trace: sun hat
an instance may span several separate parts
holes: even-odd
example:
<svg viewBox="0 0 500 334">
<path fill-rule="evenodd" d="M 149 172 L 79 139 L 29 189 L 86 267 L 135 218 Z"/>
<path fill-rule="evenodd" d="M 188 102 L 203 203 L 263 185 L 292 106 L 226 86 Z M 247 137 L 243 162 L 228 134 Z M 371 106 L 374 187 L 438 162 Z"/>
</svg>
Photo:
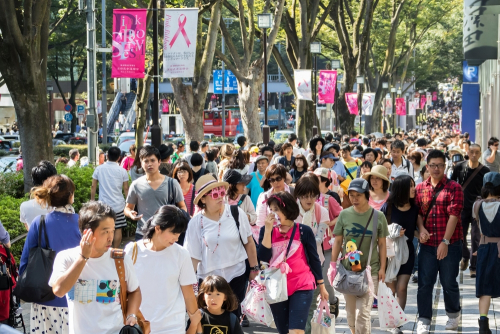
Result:
<svg viewBox="0 0 500 334">
<path fill-rule="evenodd" d="M 195 188 L 195 199 L 193 200 L 194 204 L 197 204 L 201 197 L 202 197 L 211 190 L 215 188 L 221 187 L 225 187 L 226 191 L 230 185 L 226 182 L 218 182 L 211 174 L 207 174 L 202 176 L 201 176 L 196 183 Z"/>
<path fill-rule="evenodd" d="M 453 146 L 455 147 L 451 147 L 448 151 L 451 153 L 452 152 L 456 152 L 462 155 L 465 155 L 465 152 L 458 146 Z"/>
<path fill-rule="evenodd" d="M 370 172 L 366 173 L 362 176 L 365 180 L 368 180 L 368 177 L 371 175 L 378 177 L 384 180 L 389 181 L 389 180 L 387 177 L 387 168 L 382 165 L 377 165 L 373 167 Z"/>
<path fill-rule="evenodd" d="M 249 184 L 253 177 L 252 175 L 243 175 L 237 171 L 233 169 L 229 169 L 224 175 L 223 177 L 223 181 L 232 184 L 244 183 L 245 185 Z"/>
<path fill-rule="evenodd" d="M 368 181 L 364 179 L 358 178 L 356 178 L 350 182 L 348 189 L 348 191 L 352 190 L 357 192 L 360 193 L 364 193 L 369 192 L 369 188 Z"/>
<path fill-rule="evenodd" d="M 324 139 L 320 137 L 318 137 L 311 139 L 309 142 L 309 147 L 312 152 L 315 152 L 316 148 L 316 146 L 319 140 L 321 142 L 323 147 L 325 146 L 325 141 Z"/>
<path fill-rule="evenodd" d="M 233 145 L 229 144 L 224 144 L 221 148 L 221 155 L 224 157 L 228 158 L 232 158 L 234 150 L 235 149 Z"/>
<path fill-rule="evenodd" d="M 160 159 L 163 160 L 167 159 L 170 155 L 172 155 L 174 151 L 173 148 L 164 144 L 161 144 L 159 148 L 160 155 Z"/>
</svg>

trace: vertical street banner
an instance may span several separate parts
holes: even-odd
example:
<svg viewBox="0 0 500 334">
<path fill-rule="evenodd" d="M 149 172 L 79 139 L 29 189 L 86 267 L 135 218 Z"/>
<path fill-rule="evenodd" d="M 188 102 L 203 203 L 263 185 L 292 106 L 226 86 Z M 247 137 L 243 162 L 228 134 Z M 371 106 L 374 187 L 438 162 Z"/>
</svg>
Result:
<svg viewBox="0 0 500 334">
<path fill-rule="evenodd" d="M 432 101 L 437 101 L 438 97 L 438 92 L 433 92 L 432 95 Z"/>
<path fill-rule="evenodd" d="M 427 105 L 432 105 L 432 96 L 431 92 L 426 92 L 426 101 Z"/>
<path fill-rule="evenodd" d="M 409 102 L 409 115 L 411 116 L 415 116 L 416 114 L 416 110 L 418 107 L 419 103 L 419 99 L 415 99 Z"/>
<path fill-rule="evenodd" d="M 396 114 L 400 116 L 402 116 L 406 115 L 406 103 L 405 98 L 396 98 Z"/>
<path fill-rule="evenodd" d="M 185 8 L 181 9 L 165 9 L 163 52 L 163 78 L 193 77 L 194 73 L 196 54 L 196 44 L 198 17 L 198 8 Z"/>
<path fill-rule="evenodd" d="M 357 99 L 357 93 L 345 93 L 346 103 L 348 107 L 350 114 L 354 115 L 358 115 L 359 113 Z"/>
<path fill-rule="evenodd" d="M 426 104 L 426 96 L 424 95 L 422 95 L 420 99 L 420 109 L 424 109 L 424 108 Z"/>
<path fill-rule="evenodd" d="M 375 93 L 363 93 L 362 106 L 362 113 L 363 115 L 372 116 L 375 99 Z"/>
<path fill-rule="evenodd" d="M 337 79 L 337 71 L 327 70 L 322 70 L 319 75 L 318 90 L 318 103 L 323 104 L 334 104 L 335 102 L 336 85 Z"/>
<path fill-rule="evenodd" d="M 147 9 L 113 9 L 113 16 L 112 54 L 112 69 L 111 78 L 144 78 L 145 73 L 146 33 L 146 23 Z"/>
<path fill-rule="evenodd" d="M 294 70 L 294 75 L 295 87 L 297 95 L 297 100 L 304 100 L 313 101 L 312 95 L 311 80 L 311 76 L 312 70 Z"/>
<path fill-rule="evenodd" d="M 388 115 L 392 115 L 393 111 L 392 104 L 392 99 L 390 98 L 385 98 L 385 114 Z"/>
</svg>

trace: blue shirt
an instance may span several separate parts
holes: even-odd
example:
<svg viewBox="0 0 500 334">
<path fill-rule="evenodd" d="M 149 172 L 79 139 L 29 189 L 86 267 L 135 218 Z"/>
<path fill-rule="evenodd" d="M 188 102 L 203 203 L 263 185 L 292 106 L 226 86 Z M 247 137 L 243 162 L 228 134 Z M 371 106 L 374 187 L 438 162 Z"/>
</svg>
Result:
<svg viewBox="0 0 500 334">
<path fill-rule="evenodd" d="M 332 166 L 332 170 L 336 172 L 337 176 L 342 176 L 340 177 L 346 178 L 346 171 L 344 166 L 342 162 L 340 161 L 336 161 L 333 167 Z"/>
<path fill-rule="evenodd" d="M 264 191 L 260 184 L 261 179 L 262 180 L 263 176 L 258 171 L 248 174 L 253 176 L 250 182 L 246 187 L 250 190 L 250 197 L 255 208 L 257 207 L 257 201 L 260 194 Z"/>
<path fill-rule="evenodd" d="M 45 220 L 45 225 L 50 248 L 58 253 L 63 250 L 76 247 L 80 244 L 81 236 L 78 223 L 79 214 L 70 214 L 54 211 L 46 215 Z M 21 276 L 26 269 L 28 263 L 29 253 L 30 249 L 38 246 L 38 237 L 40 221 L 41 216 L 37 216 L 33 221 L 30 227 L 26 241 L 23 250 L 20 263 L 19 276 Z M 39 304 L 56 307 L 67 307 L 67 301 L 65 296 L 61 298 L 57 297 L 53 300 Z M 44 234 L 42 234 L 42 243 L 41 247 L 45 248 L 46 246 Z"/>
</svg>

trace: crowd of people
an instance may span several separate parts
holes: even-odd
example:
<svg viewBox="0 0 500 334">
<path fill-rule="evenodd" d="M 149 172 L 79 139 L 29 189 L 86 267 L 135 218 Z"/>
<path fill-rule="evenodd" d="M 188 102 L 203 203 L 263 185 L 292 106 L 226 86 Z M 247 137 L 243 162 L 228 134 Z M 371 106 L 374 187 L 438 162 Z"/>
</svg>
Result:
<svg viewBox="0 0 500 334">
<path fill-rule="evenodd" d="M 33 187 L 30 200 L 22 204 L 20 218 L 28 231 L 18 275 L 30 274 L 30 250 L 38 247 L 51 249 L 57 253 L 48 283 L 52 288 L 54 298 L 31 303 L 31 333 L 94 333 L 119 333 L 124 325 L 150 328 L 151 333 L 206 333 L 240 334 L 251 322 L 240 306 L 263 263 L 286 271 L 287 300 L 269 305 L 279 334 L 311 333 L 310 323 L 319 301 L 327 301 L 332 315 L 340 313 L 337 286 L 344 296 L 348 326 L 353 334 L 371 333 L 371 310 L 378 307 L 377 288 L 382 281 L 390 288 L 402 310 L 406 307 L 408 284 L 418 283 L 417 303 L 418 313 L 417 334 L 429 333 L 433 309 L 431 297 L 438 274 L 445 293 L 446 329 L 453 330 L 459 327 L 460 291 L 457 279 L 460 270 L 470 269 L 470 277 L 475 277 L 479 304 L 479 333 L 489 333 L 488 314 L 491 297 L 500 297 L 500 276 L 496 274 L 500 236 L 500 169 L 499 140 L 491 137 L 485 150 L 470 140 L 467 132 L 461 135 L 445 127 L 441 129 L 361 137 L 354 131 L 349 135 L 334 133 L 313 137 L 305 148 L 294 133 L 283 143 L 248 143 L 245 137 L 238 137 L 238 145 L 227 144 L 212 148 L 205 142 L 190 141 L 188 154 L 184 143 L 130 148 L 130 155 L 124 156 L 116 146 L 109 149 L 105 161 L 94 170 L 90 200 L 76 214 L 73 207 L 75 184 L 66 175 L 59 175 L 51 162 L 43 161 L 32 170 Z M 368 290 L 347 291 L 340 289 L 342 274 L 367 273 Z M 128 219 L 136 224 L 134 240 L 123 245 L 123 232 Z M 79 154 L 71 151 L 69 165 L 77 165 Z M 0 230 L 0 239 L 8 248 L 8 232 Z M 471 250 L 466 244 L 471 229 Z M 403 334 L 401 326 L 390 331 Z"/>
</svg>

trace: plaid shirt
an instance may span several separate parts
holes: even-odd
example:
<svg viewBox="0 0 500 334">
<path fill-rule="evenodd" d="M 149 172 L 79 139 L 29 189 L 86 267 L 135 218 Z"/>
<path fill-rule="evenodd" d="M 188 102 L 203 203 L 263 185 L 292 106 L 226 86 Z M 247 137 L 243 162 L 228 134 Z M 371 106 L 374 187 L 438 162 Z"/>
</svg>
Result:
<svg viewBox="0 0 500 334">
<path fill-rule="evenodd" d="M 431 183 L 431 178 L 430 178 L 416 186 L 416 196 L 415 201 L 419 208 L 419 214 L 424 218 L 436 189 L 444 183 L 445 185 L 443 189 L 439 194 L 436 200 L 435 204 L 432 208 L 424 225 L 428 232 L 432 235 L 426 245 L 438 247 L 444 238 L 448 221 L 451 215 L 458 217 L 458 222 L 449 243 L 453 243 L 463 239 L 463 233 L 461 223 L 461 212 L 463 208 L 463 204 L 464 198 L 461 186 L 456 181 L 448 180 L 445 175 L 438 185 L 434 188 Z"/>
</svg>

